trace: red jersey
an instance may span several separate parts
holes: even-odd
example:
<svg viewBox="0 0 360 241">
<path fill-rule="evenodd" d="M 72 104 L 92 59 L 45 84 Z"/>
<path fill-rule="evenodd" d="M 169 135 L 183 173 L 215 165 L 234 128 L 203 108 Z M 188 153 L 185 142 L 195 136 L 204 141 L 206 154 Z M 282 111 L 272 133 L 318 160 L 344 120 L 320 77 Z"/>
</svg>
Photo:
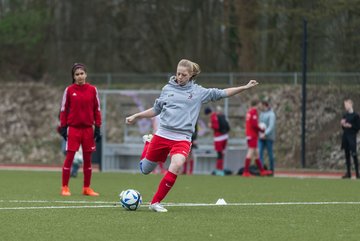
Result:
<svg viewBox="0 0 360 241">
<path fill-rule="evenodd" d="M 212 130 L 213 128 L 214 133 L 214 137 L 220 136 L 224 134 L 219 131 L 219 124 L 217 114 L 216 112 L 212 112 L 210 116 L 210 123 Z"/>
<path fill-rule="evenodd" d="M 100 101 L 99 98 L 97 88 L 87 83 L 83 85 L 72 84 L 65 89 L 61 105 L 60 116 L 60 126 L 62 127 L 66 126 L 81 127 L 89 127 L 95 125 L 100 127 L 101 123 Z"/>
<path fill-rule="evenodd" d="M 253 107 L 249 109 L 246 115 L 246 136 L 248 137 L 252 137 L 257 139 L 259 135 L 259 131 L 264 131 L 259 127 L 258 122 L 258 113 L 256 108 Z"/>
</svg>

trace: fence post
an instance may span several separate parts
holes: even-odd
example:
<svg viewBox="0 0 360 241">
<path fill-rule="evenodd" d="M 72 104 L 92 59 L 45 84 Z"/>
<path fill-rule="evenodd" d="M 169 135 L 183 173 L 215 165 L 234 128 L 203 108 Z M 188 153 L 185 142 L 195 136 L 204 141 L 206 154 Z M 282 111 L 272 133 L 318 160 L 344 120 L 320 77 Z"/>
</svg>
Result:
<svg viewBox="0 0 360 241">
<path fill-rule="evenodd" d="M 294 85 L 297 85 L 297 72 L 294 72 Z"/>
<path fill-rule="evenodd" d="M 107 88 L 109 89 L 111 85 L 112 81 L 112 77 L 111 73 L 107 73 Z"/>
<path fill-rule="evenodd" d="M 229 98 L 225 98 L 224 101 L 224 113 L 226 117 L 227 118 L 228 118 L 229 106 Z M 232 87 L 234 82 L 234 75 L 231 71 L 229 74 L 229 87 Z"/>
<path fill-rule="evenodd" d="M 302 77 L 303 75 L 302 84 L 302 123 L 301 150 L 301 162 L 302 168 L 306 168 L 306 104 L 307 94 L 306 90 L 307 80 L 307 23 L 306 19 L 303 19 L 303 50 L 303 62 Z"/>
</svg>

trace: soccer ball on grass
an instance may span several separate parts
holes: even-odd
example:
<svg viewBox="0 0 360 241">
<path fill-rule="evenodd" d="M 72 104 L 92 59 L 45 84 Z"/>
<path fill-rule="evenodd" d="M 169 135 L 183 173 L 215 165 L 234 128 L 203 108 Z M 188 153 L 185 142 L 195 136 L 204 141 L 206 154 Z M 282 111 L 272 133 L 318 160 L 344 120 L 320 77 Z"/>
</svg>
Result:
<svg viewBox="0 0 360 241">
<path fill-rule="evenodd" d="M 120 203 L 123 208 L 127 210 L 133 211 L 137 210 L 140 206 L 142 202 L 142 198 L 140 193 L 137 191 L 133 189 L 128 189 L 123 191 L 122 191 L 119 196 L 120 198 Z"/>
</svg>

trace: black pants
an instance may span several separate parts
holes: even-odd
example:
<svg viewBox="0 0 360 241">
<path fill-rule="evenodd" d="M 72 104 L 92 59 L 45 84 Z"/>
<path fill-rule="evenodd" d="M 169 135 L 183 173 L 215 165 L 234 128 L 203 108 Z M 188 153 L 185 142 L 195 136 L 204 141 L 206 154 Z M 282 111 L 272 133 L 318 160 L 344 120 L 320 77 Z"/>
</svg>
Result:
<svg viewBox="0 0 360 241">
<path fill-rule="evenodd" d="M 345 151 L 346 165 L 347 171 L 346 175 L 350 177 L 351 175 L 351 157 L 353 158 L 355 171 L 356 177 L 359 178 L 359 173 L 358 162 L 357 153 L 352 151 L 351 150 L 346 148 Z"/>
<path fill-rule="evenodd" d="M 351 135 L 352 136 L 347 135 L 343 135 L 342 142 L 342 148 L 343 148 L 345 152 L 346 166 L 347 170 L 346 175 L 347 176 L 351 177 L 351 157 L 353 158 L 354 164 L 355 173 L 357 178 L 359 178 L 358 158 L 357 157 L 356 137 L 356 134 L 355 136 Z"/>
</svg>

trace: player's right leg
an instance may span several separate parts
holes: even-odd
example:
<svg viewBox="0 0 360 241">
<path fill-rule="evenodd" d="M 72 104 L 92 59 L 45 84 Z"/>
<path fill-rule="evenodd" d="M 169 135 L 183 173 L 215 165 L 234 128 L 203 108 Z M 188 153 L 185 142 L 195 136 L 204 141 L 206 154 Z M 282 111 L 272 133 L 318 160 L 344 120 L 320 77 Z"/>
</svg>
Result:
<svg viewBox="0 0 360 241">
<path fill-rule="evenodd" d="M 73 160 L 75 155 L 75 151 L 70 151 L 68 150 L 63 164 L 62 173 L 62 182 L 61 195 L 64 196 L 69 196 L 71 195 L 70 190 L 68 186 L 70 177 L 70 172 Z"/>
<path fill-rule="evenodd" d="M 142 138 L 144 143 L 144 147 L 140 158 L 140 164 L 139 162 L 140 170 L 141 172 L 146 175 L 150 173 L 157 167 L 157 163 L 155 162 L 150 161 L 146 159 L 146 155 L 151 141 L 153 137 L 152 133 L 147 135 L 144 135 Z"/>
<path fill-rule="evenodd" d="M 75 153 L 79 148 L 80 147 L 80 143 L 81 137 L 79 131 L 75 128 L 70 126 L 69 128 L 68 126 L 68 137 L 66 145 L 66 157 L 63 164 L 62 173 L 62 182 L 61 195 L 65 196 L 69 196 L 71 195 L 68 185 L 69 187 L 69 183 L 71 168 L 74 159 Z"/>
<path fill-rule="evenodd" d="M 83 189 L 82 194 L 88 196 L 99 196 L 99 193 L 95 192 L 90 186 L 91 185 L 92 171 L 92 165 L 91 158 L 92 154 L 96 149 L 96 144 L 94 138 L 94 132 L 92 127 L 88 127 L 90 128 L 83 128 L 82 131 L 82 140 L 83 162 L 83 172 L 84 176 L 83 181 Z"/>
<path fill-rule="evenodd" d="M 169 153 L 169 149 L 164 142 L 165 139 L 155 135 L 150 138 L 152 139 L 149 139 L 146 134 L 143 138 L 145 142 L 143 151 L 141 157 L 140 164 L 140 171 L 145 175 L 149 174 L 154 171 L 157 166 L 159 162 L 165 162 L 168 154 Z"/>
<path fill-rule="evenodd" d="M 157 163 L 155 162 L 150 161 L 146 159 L 142 159 L 140 162 L 140 171 L 144 174 L 146 175 L 149 174 L 154 171 L 157 166 Z"/>
</svg>

